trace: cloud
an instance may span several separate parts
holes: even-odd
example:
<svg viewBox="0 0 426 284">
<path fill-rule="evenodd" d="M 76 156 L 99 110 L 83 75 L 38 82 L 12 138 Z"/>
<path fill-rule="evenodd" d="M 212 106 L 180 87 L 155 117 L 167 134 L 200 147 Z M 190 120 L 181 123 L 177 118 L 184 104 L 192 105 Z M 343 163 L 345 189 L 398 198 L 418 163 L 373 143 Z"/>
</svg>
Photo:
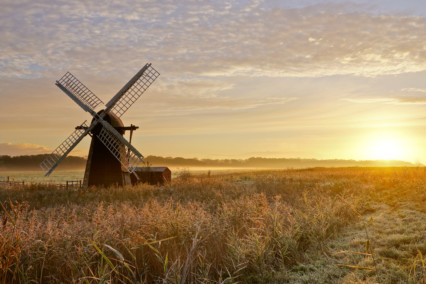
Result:
<svg viewBox="0 0 426 284">
<path fill-rule="evenodd" d="M 374 98 L 346 98 L 341 100 L 354 103 L 369 104 L 379 103 L 386 104 L 422 104 L 420 105 L 426 104 L 426 97 L 410 96 L 408 97 L 398 97 L 392 98 L 388 97 Z"/>
<path fill-rule="evenodd" d="M 294 97 L 276 97 L 254 98 L 231 97 L 227 96 L 223 97 L 202 97 L 195 95 L 184 96 L 186 97 L 183 101 L 182 96 L 174 95 L 166 95 L 162 97 L 163 101 L 155 103 L 162 109 L 161 106 L 168 106 L 165 108 L 165 115 L 170 111 L 170 106 L 174 106 L 171 112 L 176 113 L 182 112 L 186 115 L 190 115 L 193 112 L 201 112 L 205 114 L 213 112 L 218 114 L 222 112 L 239 111 L 264 107 L 271 105 L 281 105 L 298 99 Z"/>
<path fill-rule="evenodd" d="M 395 99 L 396 103 L 401 104 L 426 104 L 426 97 L 402 97 Z"/>
<path fill-rule="evenodd" d="M 198 112 L 201 111 L 205 113 L 212 111 L 216 112 L 221 111 L 230 111 L 251 109 L 271 105 L 278 105 L 293 101 L 297 99 L 296 97 L 280 96 L 260 96 L 257 94 L 235 94 L 234 88 L 234 84 L 226 81 L 210 79 L 206 79 L 194 77 L 190 80 L 176 81 L 172 79 L 168 82 L 159 82 L 152 91 L 149 96 L 144 98 L 145 102 L 149 102 L 157 107 L 158 111 L 171 109 L 178 112 L 183 111 L 187 114 L 192 111 Z M 161 100 L 158 99 L 155 93 L 161 94 Z"/>
<path fill-rule="evenodd" d="M 24 155 L 28 155 L 49 154 L 54 150 L 52 150 L 45 146 L 41 145 L 34 144 L 28 143 L 13 143 L 7 142 L 9 143 L 0 143 L 0 155 L 17 156 Z M 74 149 L 71 153 L 72 156 L 87 156 L 87 150 L 83 149 Z"/>
<path fill-rule="evenodd" d="M 413 93 L 426 93 L 426 89 L 414 88 L 405 88 L 400 91 L 406 92 Z"/>
<path fill-rule="evenodd" d="M 33 144 L 27 143 L 0 143 L 0 155 L 18 156 L 19 155 L 33 155 L 50 153 L 51 152 L 47 147 L 40 145 Z"/>
<path fill-rule="evenodd" d="M 426 70 L 426 19 L 421 17 L 372 13 L 361 6 L 354 10 L 354 5 L 330 4 L 321 4 L 297 8 L 283 8 L 273 2 L 248 0 L 236 2 L 204 1 L 201 5 L 192 1 L 181 1 L 178 5 L 166 0 L 152 1 L 125 1 L 105 3 L 93 1 L 85 2 L 60 0 L 39 2 L 29 1 L 4 1 L 0 15 L 1 37 L 0 78 L 17 77 L 37 77 L 71 68 L 89 74 L 109 76 L 137 68 L 146 60 L 152 61 L 170 76 L 264 76 L 281 77 L 285 76 L 312 77 L 342 74 L 354 74 L 364 76 L 375 76 L 385 74 L 396 74 Z"/>
<path fill-rule="evenodd" d="M 389 103 L 394 101 L 394 99 L 388 98 L 345 98 L 341 100 L 353 103 L 369 104 L 374 103 Z"/>
</svg>

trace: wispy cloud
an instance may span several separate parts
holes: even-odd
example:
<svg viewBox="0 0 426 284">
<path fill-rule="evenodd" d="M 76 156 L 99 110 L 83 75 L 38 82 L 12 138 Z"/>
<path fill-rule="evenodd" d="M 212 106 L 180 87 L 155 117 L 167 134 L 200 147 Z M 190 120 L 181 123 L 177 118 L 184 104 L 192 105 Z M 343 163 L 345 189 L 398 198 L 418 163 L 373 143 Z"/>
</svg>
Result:
<svg viewBox="0 0 426 284">
<path fill-rule="evenodd" d="M 373 103 L 390 103 L 395 101 L 394 99 L 388 98 L 344 98 L 343 101 L 354 103 L 370 104 Z"/>
<path fill-rule="evenodd" d="M 382 15 L 374 14 L 360 8 L 355 12 L 344 5 L 322 4 L 295 9 L 282 8 L 272 2 L 250 0 L 235 2 L 205 1 L 201 4 L 185 1 L 175 4 L 169 1 L 124 1 L 107 3 L 94 1 L 86 2 L 60 0 L 40 2 L 28 1 L 4 1 L 0 15 L 1 36 L 0 77 L 36 77 L 54 70 L 62 70 L 70 66 L 91 74 L 118 73 L 136 66 L 147 59 L 154 61 L 170 74 L 181 75 L 195 74 L 209 76 L 230 76 L 239 75 L 262 76 L 319 76 L 339 74 L 351 74 L 370 76 L 426 70 L 426 18 L 395 15 Z"/>
<path fill-rule="evenodd" d="M 426 97 L 408 96 L 404 97 L 400 97 L 388 98 L 384 97 L 378 98 L 348 98 L 342 99 L 342 100 L 354 103 L 371 104 L 379 103 L 386 104 L 426 104 Z"/>
<path fill-rule="evenodd" d="M 48 154 L 54 151 L 45 146 L 36 144 L 26 143 L 13 143 L 7 142 L 9 143 L 0 143 L 0 155 L 18 156 L 21 155 L 29 155 Z M 71 155 L 76 156 L 87 156 L 87 151 L 82 149 L 76 149 L 72 151 Z"/>
<path fill-rule="evenodd" d="M 47 147 L 40 145 L 25 143 L 0 143 L 0 155 L 10 155 L 8 156 L 26 155 L 45 154 L 51 152 Z"/>
<path fill-rule="evenodd" d="M 226 81 L 195 77 L 190 80 L 176 81 L 172 80 L 164 83 L 160 82 L 153 91 L 153 94 L 143 100 L 149 102 L 158 107 L 158 111 L 171 109 L 175 112 L 185 111 L 188 115 L 190 111 L 200 111 L 204 112 L 215 111 L 231 111 L 249 109 L 271 105 L 279 105 L 296 100 L 298 98 L 286 96 L 253 96 L 253 94 L 236 94 L 232 92 L 234 84 Z M 156 99 L 155 93 L 161 94 L 161 100 Z"/>
<path fill-rule="evenodd" d="M 415 93 L 426 93 L 426 89 L 416 88 L 405 88 L 401 90 L 402 92 Z"/>
<path fill-rule="evenodd" d="M 402 97 L 395 99 L 397 103 L 408 104 L 426 104 L 426 97 Z"/>
</svg>

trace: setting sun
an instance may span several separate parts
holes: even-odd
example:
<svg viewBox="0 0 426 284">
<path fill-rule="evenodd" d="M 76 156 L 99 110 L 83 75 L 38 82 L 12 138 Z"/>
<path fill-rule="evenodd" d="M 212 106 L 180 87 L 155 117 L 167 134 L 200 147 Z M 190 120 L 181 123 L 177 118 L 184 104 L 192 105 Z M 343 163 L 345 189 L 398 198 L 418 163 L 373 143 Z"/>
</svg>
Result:
<svg viewBox="0 0 426 284">
<path fill-rule="evenodd" d="M 379 135 L 375 137 L 371 137 L 365 146 L 365 156 L 370 160 L 407 160 L 409 154 L 406 146 L 402 138 L 395 135 L 388 135 Z"/>
</svg>

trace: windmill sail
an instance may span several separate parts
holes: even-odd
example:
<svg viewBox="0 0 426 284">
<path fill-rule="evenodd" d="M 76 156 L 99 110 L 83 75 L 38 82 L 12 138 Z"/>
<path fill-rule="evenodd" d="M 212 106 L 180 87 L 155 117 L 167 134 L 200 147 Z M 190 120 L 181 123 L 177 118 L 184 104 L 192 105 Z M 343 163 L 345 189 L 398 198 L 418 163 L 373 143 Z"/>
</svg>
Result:
<svg viewBox="0 0 426 284">
<path fill-rule="evenodd" d="M 103 104 L 102 100 L 101 100 L 81 82 L 74 76 L 68 71 L 60 80 L 56 81 L 56 85 L 60 88 L 72 99 L 86 111 L 92 113 L 99 104 Z"/>
<path fill-rule="evenodd" d="M 65 140 L 48 156 L 43 160 L 40 166 L 45 173 L 45 176 L 48 176 L 68 154 L 88 133 L 93 127 L 88 127 L 84 121 L 80 126 L 76 128 L 74 132 Z"/>
<path fill-rule="evenodd" d="M 121 164 L 123 170 L 128 172 L 133 173 L 138 165 L 143 162 L 143 156 L 126 141 L 128 143 L 123 143 L 124 138 L 119 134 L 114 134 L 108 130 L 104 126 L 97 136 L 101 142 L 105 145 L 112 154 Z"/>
<path fill-rule="evenodd" d="M 117 94 L 107 105 L 107 110 L 110 108 L 113 113 L 119 117 L 121 117 L 130 107 L 148 88 L 156 79 L 160 74 L 158 71 L 153 68 L 151 64 L 146 64 Z"/>
</svg>

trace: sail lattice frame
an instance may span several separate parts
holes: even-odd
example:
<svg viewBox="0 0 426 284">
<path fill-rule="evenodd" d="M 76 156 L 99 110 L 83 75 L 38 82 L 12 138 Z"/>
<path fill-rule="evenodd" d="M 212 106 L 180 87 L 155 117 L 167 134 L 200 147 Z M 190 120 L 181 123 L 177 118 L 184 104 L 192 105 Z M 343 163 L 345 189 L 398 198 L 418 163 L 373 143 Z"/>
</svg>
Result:
<svg viewBox="0 0 426 284">
<path fill-rule="evenodd" d="M 130 87 L 119 101 L 112 107 L 111 111 L 119 117 L 121 117 L 130 107 L 148 88 L 156 79 L 160 74 L 157 70 L 151 66 L 149 66 L 138 80 Z"/>
<path fill-rule="evenodd" d="M 80 127 L 75 129 L 73 133 L 66 139 L 49 155 L 41 162 L 40 166 L 45 173 L 47 173 L 60 162 L 63 158 L 68 153 L 71 148 L 75 147 L 76 142 L 80 139 L 82 135 L 85 135 L 85 129 L 88 127 L 85 120 L 80 126 Z"/>
<path fill-rule="evenodd" d="M 123 171 L 130 172 L 128 173 L 133 173 L 139 164 L 143 163 L 143 156 L 140 156 L 135 153 L 125 145 L 114 135 L 109 131 L 104 126 L 97 136 L 99 139 L 117 160 L 121 163 Z"/>
<path fill-rule="evenodd" d="M 58 83 L 72 94 L 85 105 L 94 110 L 98 105 L 103 104 L 102 100 L 99 98 L 89 89 L 73 75 L 68 71 L 62 78 L 57 81 Z"/>
</svg>

